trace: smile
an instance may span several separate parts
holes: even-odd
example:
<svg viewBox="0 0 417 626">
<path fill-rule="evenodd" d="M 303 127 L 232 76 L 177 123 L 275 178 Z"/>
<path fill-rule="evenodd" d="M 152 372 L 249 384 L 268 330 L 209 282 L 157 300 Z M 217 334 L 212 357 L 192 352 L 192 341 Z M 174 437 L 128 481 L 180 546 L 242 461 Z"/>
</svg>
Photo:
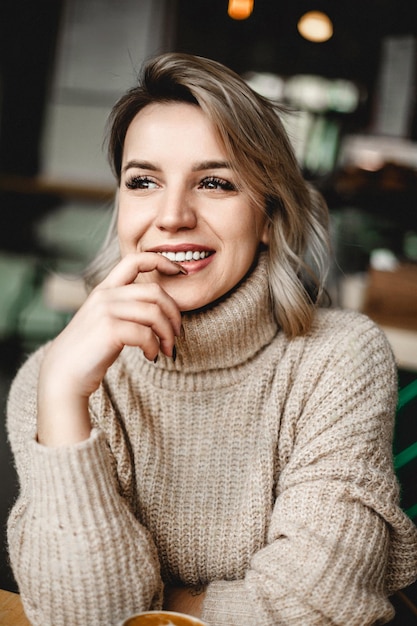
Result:
<svg viewBox="0 0 417 626">
<path fill-rule="evenodd" d="M 188 250 L 190 251 L 171 252 L 173 251 L 165 252 L 160 252 L 161 255 L 167 258 L 172 261 L 179 262 L 196 261 L 204 259 L 212 254 L 211 252 L 207 251 L 194 251 Z"/>
</svg>

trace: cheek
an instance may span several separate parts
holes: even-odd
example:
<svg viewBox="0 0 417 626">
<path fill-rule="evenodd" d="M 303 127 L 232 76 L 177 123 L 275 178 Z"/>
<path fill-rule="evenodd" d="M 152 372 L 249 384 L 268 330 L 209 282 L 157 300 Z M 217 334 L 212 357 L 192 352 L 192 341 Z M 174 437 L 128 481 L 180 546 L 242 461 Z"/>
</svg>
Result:
<svg viewBox="0 0 417 626">
<path fill-rule="evenodd" d="M 263 209 L 258 206 L 253 209 L 253 226 L 258 242 L 267 243 L 268 235 L 268 225 L 269 221 L 267 216 Z"/>
<path fill-rule="evenodd" d="M 237 227 L 236 238 L 241 241 L 245 241 L 248 247 L 257 248 L 260 242 L 266 243 L 267 232 L 266 221 L 265 217 L 260 214 L 252 214 L 241 217 L 239 226 Z"/>
<path fill-rule="evenodd" d="M 117 230 L 120 248 L 122 255 L 128 251 L 130 239 L 129 235 L 130 233 L 130 229 L 128 229 L 124 220 L 119 213 L 117 225 Z"/>
<path fill-rule="evenodd" d="M 130 249 L 136 246 L 143 234 L 144 230 L 142 222 L 138 219 L 138 215 L 130 212 L 128 209 L 119 209 L 117 224 L 117 229 L 119 241 L 122 252 L 125 248 Z"/>
</svg>

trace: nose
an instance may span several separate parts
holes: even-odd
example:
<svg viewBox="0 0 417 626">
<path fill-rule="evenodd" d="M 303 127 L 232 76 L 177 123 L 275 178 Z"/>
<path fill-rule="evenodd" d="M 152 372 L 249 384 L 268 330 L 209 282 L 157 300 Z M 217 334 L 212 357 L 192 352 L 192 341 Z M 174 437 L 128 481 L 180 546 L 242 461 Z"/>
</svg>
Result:
<svg viewBox="0 0 417 626">
<path fill-rule="evenodd" d="M 187 230 L 195 228 L 197 221 L 196 207 L 193 204 L 192 194 L 179 186 L 165 191 L 161 194 L 156 221 L 156 226 L 161 230 L 171 232 L 175 232 L 181 230 Z"/>
</svg>

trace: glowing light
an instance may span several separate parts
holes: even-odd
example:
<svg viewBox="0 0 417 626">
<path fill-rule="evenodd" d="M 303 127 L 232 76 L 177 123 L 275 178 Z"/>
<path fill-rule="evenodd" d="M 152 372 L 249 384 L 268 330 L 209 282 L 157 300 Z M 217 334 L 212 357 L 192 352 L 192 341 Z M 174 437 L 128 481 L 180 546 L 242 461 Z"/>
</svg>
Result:
<svg viewBox="0 0 417 626">
<path fill-rule="evenodd" d="M 311 11 L 304 14 L 300 19 L 297 26 L 298 30 L 302 37 L 310 41 L 317 42 L 324 42 L 330 39 L 333 34 L 333 25 L 329 17 L 325 14 L 319 11 Z"/>
<path fill-rule="evenodd" d="M 228 14 L 232 19 L 239 20 L 247 19 L 251 14 L 253 10 L 254 0 L 229 0 L 228 9 Z"/>
</svg>

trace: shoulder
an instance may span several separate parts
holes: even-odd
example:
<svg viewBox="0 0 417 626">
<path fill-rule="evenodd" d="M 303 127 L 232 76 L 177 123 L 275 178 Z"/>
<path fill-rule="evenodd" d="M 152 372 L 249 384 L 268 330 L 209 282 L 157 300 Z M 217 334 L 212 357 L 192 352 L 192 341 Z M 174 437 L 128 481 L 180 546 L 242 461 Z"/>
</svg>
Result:
<svg viewBox="0 0 417 626">
<path fill-rule="evenodd" d="M 365 359 L 377 354 L 390 362 L 394 361 L 392 350 L 385 333 L 377 324 L 364 314 L 355 311 L 335 309 L 319 309 L 316 314 L 311 331 L 306 337 L 306 344 L 316 348 L 320 346 L 332 350 L 335 354 L 348 353 L 358 358 Z"/>
<path fill-rule="evenodd" d="M 306 334 L 290 339 L 285 336 L 283 332 L 279 332 L 274 341 L 275 355 L 281 366 L 286 364 L 299 374 L 309 372 L 309 377 L 321 376 L 322 372 L 328 369 L 347 375 L 348 371 L 359 374 L 361 370 L 366 371 L 371 374 L 383 370 L 386 375 L 396 379 L 396 364 L 391 346 L 383 330 L 372 320 L 364 314 L 355 311 L 330 308 L 321 308 L 316 311 L 310 331 Z"/>
<path fill-rule="evenodd" d="M 341 442 L 350 438 L 355 446 L 360 440 L 365 446 L 376 437 L 390 451 L 393 422 L 397 397 L 397 371 L 391 348 L 382 330 L 368 317 L 355 311 L 318 310 L 313 327 L 308 335 L 294 339 L 291 386 L 287 396 L 287 418 L 300 441 L 312 441 L 318 433 L 327 429 L 330 437 L 338 435 Z"/>
<path fill-rule="evenodd" d="M 47 349 L 47 345 L 44 345 L 28 356 L 26 356 L 15 377 L 12 382 L 9 397 L 9 403 L 15 399 L 22 401 L 25 394 L 25 391 L 37 386 L 40 367 L 45 353 Z"/>
<path fill-rule="evenodd" d="M 38 380 L 40 367 L 47 347 L 47 343 L 28 356 L 21 366 L 12 382 L 9 392 L 7 407 L 7 423 L 10 437 L 16 431 L 24 431 L 32 434 L 36 432 L 37 392 Z"/>
<path fill-rule="evenodd" d="M 383 332 L 377 324 L 366 315 L 360 312 L 346 309 L 330 308 L 319 308 L 316 313 L 312 328 L 312 333 L 324 333 L 331 330 L 333 335 L 335 332 L 343 335 L 346 331 L 350 333 L 376 333 L 383 336 Z"/>
<path fill-rule="evenodd" d="M 356 389 L 356 388 L 372 390 L 378 387 L 383 394 L 395 398 L 397 386 L 397 369 L 391 346 L 381 328 L 365 315 L 354 311 L 331 309 L 318 309 L 310 332 L 306 335 L 295 339 L 291 348 L 296 366 L 295 379 L 312 392 L 321 388 Z"/>
</svg>

